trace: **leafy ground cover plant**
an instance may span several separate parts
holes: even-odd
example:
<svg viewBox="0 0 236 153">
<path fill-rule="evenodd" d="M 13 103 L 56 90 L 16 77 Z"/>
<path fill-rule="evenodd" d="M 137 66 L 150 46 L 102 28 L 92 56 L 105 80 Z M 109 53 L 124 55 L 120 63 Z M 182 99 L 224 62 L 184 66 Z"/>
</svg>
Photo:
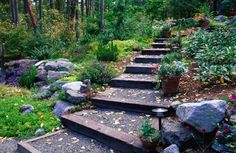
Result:
<svg viewBox="0 0 236 153">
<path fill-rule="evenodd" d="M 0 96 L 1 94 L 0 103 L 1 104 L 0 111 L 0 136 L 3 137 L 15 137 L 19 139 L 27 139 L 33 136 L 34 136 L 35 133 L 37 129 L 42 128 L 47 132 L 53 131 L 57 129 L 61 126 L 59 119 L 57 119 L 54 115 L 52 111 L 52 108 L 54 104 L 53 102 L 48 102 L 38 101 L 31 98 L 32 96 L 29 92 L 24 89 L 0 85 Z M 34 109 L 31 113 L 25 114 L 21 114 L 20 112 L 20 108 L 24 105 L 31 105 L 35 108 Z"/>
<path fill-rule="evenodd" d="M 184 52 L 191 58 L 198 63 L 199 67 L 198 73 L 196 77 L 204 83 L 218 83 L 216 82 L 224 83 L 231 80 L 232 74 L 235 70 L 236 58 L 236 34 L 232 33 L 226 29 L 221 29 L 210 33 L 205 31 L 200 30 L 195 33 L 190 39 L 188 43 L 190 44 L 184 48 Z"/>
</svg>

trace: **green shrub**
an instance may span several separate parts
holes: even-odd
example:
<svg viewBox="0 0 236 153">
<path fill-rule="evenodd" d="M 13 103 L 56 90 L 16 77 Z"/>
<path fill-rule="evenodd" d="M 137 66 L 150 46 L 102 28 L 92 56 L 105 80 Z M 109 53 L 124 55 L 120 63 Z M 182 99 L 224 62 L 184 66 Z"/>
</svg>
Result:
<svg viewBox="0 0 236 153">
<path fill-rule="evenodd" d="M 111 82 L 111 80 L 114 76 L 114 71 L 109 67 L 108 66 L 97 61 L 92 61 L 92 63 L 89 63 L 82 69 L 79 80 L 81 80 L 90 79 L 92 83 L 100 84 L 101 85 L 106 84 Z"/>
<path fill-rule="evenodd" d="M 33 66 L 33 67 L 28 70 L 28 71 L 21 75 L 19 82 L 20 86 L 30 88 L 34 86 L 35 81 L 37 73 L 37 71 L 36 67 Z"/>
<path fill-rule="evenodd" d="M 152 125 L 151 122 L 147 119 L 142 125 L 141 129 L 140 130 L 140 138 L 145 141 L 150 142 L 155 142 L 159 141 L 161 137 L 160 136 L 159 130 L 158 132 Z"/>
<path fill-rule="evenodd" d="M 96 52 L 98 60 L 103 61 L 116 61 L 118 57 L 118 49 L 116 45 L 115 44 L 114 46 L 112 41 L 109 45 L 108 43 L 108 46 L 104 46 L 101 44 L 99 45 L 97 50 Z"/>
<path fill-rule="evenodd" d="M 183 58 L 182 54 L 177 52 L 172 52 L 174 53 L 170 53 L 164 56 L 161 60 L 162 63 L 168 63 L 169 64 L 175 61 L 181 61 Z"/>
<path fill-rule="evenodd" d="M 60 92 L 57 98 L 60 100 L 66 100 L 66 90 L 65 92 L 64 90 Z"/>
</svg>

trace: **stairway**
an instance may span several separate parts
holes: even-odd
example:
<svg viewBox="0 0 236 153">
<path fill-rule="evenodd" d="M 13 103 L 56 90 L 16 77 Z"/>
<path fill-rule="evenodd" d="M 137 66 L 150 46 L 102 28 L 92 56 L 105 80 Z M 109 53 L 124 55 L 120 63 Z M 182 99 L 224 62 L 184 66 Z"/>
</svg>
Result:
<svg viewBox="0 0 236 153">
<path fill-rule="evenodd" d="M 155 42 L 151 44 L 152 48 L 148 49 L 144 49 L 134 60 L 132 64 L 127 66 L 123 74 L 113 79 L 112 80 L 111 87 L 107 89 L 103 92 L 92 98 L 93 104 L 97 106 L 99 111 L 92 116 L 100 116 L 99 120 L 86 114 L 94 114 L 91 112 L 95 110 L 93 110 L 80 112 L 63 116 L 62 121 L 64 125 L 73 130 L 98 140 L 113 148 L 122 152 L 135 152 L 140 153 L 149 151 L 144 148 L 137 134 L 135 135 L 131 134 L 123 128 L 119 126 L 120 124 L 126 126 L 129 124 L 127 123 L 114 124 L 105 122 L 109 120 L 103 119 L 108 113 L 105 112 L 112 112 L 123 111 L 126 116 L 121 116 L 119 122 L 123 121 L 124 122 L 128 121 L 132 118 L 136 118 L 135 121 L 139 121 L 139 124 L 133 127 L 135 130 L 139 129 L 142 123 L 143 119 L 138 119 L 141 114 L 152 114 L 152 109 L 157 108 L 169 108 L 169 103 L 156 103 L 156 97 L 160 96 L 160 92 L 155 89 L 156 83 L 155 79 L 152 75 L 152 69 L 158 66 L 158 62 L 160 62 L 162 56 L 171 51 L 167 46 L 167 39 L 161 38 L 159 39 L 155 39 Z M 154 116 L 153 121 L 157 119 Z"/>
<path fill-rule="evenodd" d="M 156 117 L 152 114 L 152 109 L 157 108 L 164 108 L 169 109 L 169 103 L 158 103 L 156 99 L 162 94 L 156 88 L 155 90 L 156 82 L 154 76 L 152 76 L 152 69 L 157 67 L 163 55 L 171 51 L 167 46 L 167 38 L 160 38 L 153 41 L 151 49 L 144 49 L 134 60 L 132 64 L 127 66 L 123 74 L 113 79 L 112 80 L 111 87 L 93 97 L 91 102 L 98 108 L 94 110 L 85 110 L 71 114 L 63 115 L 61 119 L 62 123 L 68 128 L 85 136 L 90 137 L 118 151 L 126 153 L 147 153 L 150 151 L 143 147 L 142 143 L 138 135 L 138 131 L 146 117 L 151 117 L 155 127 L 158 127 L 158 122 Z"/>
</svg>

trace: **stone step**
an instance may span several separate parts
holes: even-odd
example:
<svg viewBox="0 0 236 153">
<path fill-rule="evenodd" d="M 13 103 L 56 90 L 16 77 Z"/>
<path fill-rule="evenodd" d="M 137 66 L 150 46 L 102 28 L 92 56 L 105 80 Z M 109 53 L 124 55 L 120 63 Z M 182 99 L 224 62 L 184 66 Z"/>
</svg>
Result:
<svg viewBox="0 0 236 153">
<path fill-rule="evenodd" d="M 95 110 L 86 110 L 72 114 L 62 116 L 61 120 L 64 125 L 72 130 L 102 142 L 106 145 L 117 150 L 122 152 L 139 153 L 148 153 L 149 151 L 143 147 L 142 143 L 138 136 L 136 136 L 136 132 L 139 128 L 138 127 L 142 123 L 145 116 L 137 115 L 126 115 L 126 112 L 122 111 L 122 112 L 118 111 L 108 110 L 97 109 Z M 130 126 L 128 124 L 129 121 L 132 126 Z M 133 126 L 134 124 L 137 126 Z"/>
<path fill-rule="evenodd" d="M 113 79 L 112 80 L 111 86 L 114 87 L 128 88 L 145 89 L 154 89 L 152 88 L 156 87 L 156 81 L 154 77 L 150 75 L 140 74 L 130 74 L 126 73 L 121 75 L 120 76 Z"/>
<path fill-rule="evenodd" d="M 144 90 L 136 89 L 116 88 L 107 88 L 106 91 L 98 93 L 97 96 L 92 98 L 92 103 L 98 107 L 105 108 L 111 108 L 129 111 L 136 112 L 142 112 L 150 114 L 153 114 L 152 109 L 157 108 L 164 108 L 169 109 L 169 102 L 163 102 L 159 100 L 159 99 L 161 95 L 160 91 L 154 90 Z M 167 113 L 171 113 L 171 109 L 170 111 Z"/>
<path fill-rule="evenodd" d="M 18 143 L 18 151 L 21 153 L 60 153 L 58 152 L 66 153 L 70 153 L 74 152 L 74 153 L 78 152 L 95 153 L 109 153 L 113 152 L 115 153 L 119 153 L 119 151 L 115 150 L 108 146 L 89 137 L 72 131 L 68 129 L 64 129 L 66 130 L 61 130 L 56 132 L 32 139 Z"/>
<path fill-rule="evenodd" d="M 161 55 L 169 53 L 171 50 L 168 48 L 148 48 L 150 49 L 146 49 L 142 50 L 142 55 Z"/>
<path fill-rule="evenodd" d="M 154 69 L 158 66 L 157 64 L 153 64 L 139 63 L 134 63 L 130 65 L 128 65 L 126 66 L 125 73 L 138 74 L 153 74 L 153 69 Z"/>
<path fill-rule="evenodd" d="M 158 43 L 159 41 L 159 43 L 164 42 L 168 42 L 169 38 L 157 38 L 153 40 L 155 41 L 154 42 Z"/>
<path fill-rule="evenodd" d="M 162 57 L 164 56 L 160 55 L 140 55 L 138 56 L 134 59 L 135 64 L 136 63 L 159 63 L 160 62 Z"/>
<path fill-rule="evenodd" d="M 168 47 L 168 43 L 166 42 L 160 42 L 156 43 L 152 43 L 151 46 L 154 48 L 167 48 Z"/>
</svg>

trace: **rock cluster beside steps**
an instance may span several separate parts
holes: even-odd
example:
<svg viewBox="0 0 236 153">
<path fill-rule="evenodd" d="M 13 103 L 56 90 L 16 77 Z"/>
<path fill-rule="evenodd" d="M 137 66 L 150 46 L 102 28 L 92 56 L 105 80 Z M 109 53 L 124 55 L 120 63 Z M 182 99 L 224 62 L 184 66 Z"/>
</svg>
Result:
<svg viewBox="0 0 236 153">
<path fill-rule="evenodd" d="M 166 119 L 163 121 L 161 133 L 162 137 L 162 142 L 166 145 L 170 145 L 175 144 L 181 150 L 202 145 L 208 141 L 216 142 L 215 138 L 216 132 L 219 128 L 219 125 L 222 125 L 222 121 L 226 118 L 226 114 L 228 106 L 225 101 L 221 100 L 207 100 L 202 102 L 194 103 L 190 103 L 178 104 L 176 110 L 176 114 L 179 120 Z M 219 150 L 219 144 L 215 144 L 212 148 L 216 150 L 218 148 Z M 231 126 L 231 131 L 235 131 L 232 128 Z"/>
<path fill-rule="evenodd" d="M 53 61 L 51 60 L 46 60 L 40 61 L 35 64 L 35 68 L 36 67 L 38 72 L 37 77 L 37 84 L 38 86 L 47 84 L 55 81 L 69 75 L 71 73 L 75 71 L 76 67 L 77 66 L 69 61 L 70 60 L 64 59 L 58 59 Z"/>
<path fill-rule="evenodd" d="M 32 69 L 32 67 L 36 67 L 37 73 L 35 85 L 40 86 L 46 85 L 50 83 L 54 82 L 72 73 L 76 70 L 76 65 L 72 63 L 68 60 L 67 59 L 47 60 L 39 61 L 35 60 L 24 59 L 20 60 L 12 61 L 10 62 L 5 64 L 6 72 L 6 81 L 5 79 L 6 84 L 8 84 L 18 86 L 21 76 Z"/>
<path fill-rule="evenodd" d="M 77 105 L 83 102 L 86 102 L 87 98 L 87 93 L 90 89 L 91 83 L 89 82 L 91 81 L 87 79 L 82 82 L 81 81 L 69 82 L 61 81 L 57 81 L 48 86 L 45 86 L 41 87 L 41 88 L 36 95 L 37 98 L 40 99 L 51 99 L 56 100 L 60 97 L 59 96 L 63 94 L 63 99 L 59 99 L 56 103 L 54 110 L 55 115 L 59 117 L 69 110 L 74 108 Z"/>
</svg>

